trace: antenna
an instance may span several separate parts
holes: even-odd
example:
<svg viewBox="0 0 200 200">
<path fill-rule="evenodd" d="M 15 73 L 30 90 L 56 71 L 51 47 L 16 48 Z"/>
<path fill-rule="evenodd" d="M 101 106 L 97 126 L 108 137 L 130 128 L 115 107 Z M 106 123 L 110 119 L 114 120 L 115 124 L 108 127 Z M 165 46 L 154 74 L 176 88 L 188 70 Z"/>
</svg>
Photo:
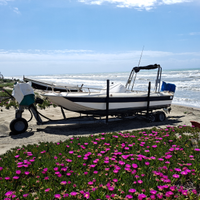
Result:
<svg viewBox="0 0 200 200">
<path fill-rule="evenodd" d="M 131 91 L 132 91 L 134 86 L 137 74 L 136 72 L 135 74 L 132 75 L 134 75 L 134 79 L 132 84 Z M 144 49 L 144 45 L 143 47 L 140 58 L 138 64 L 138 68 L 140 65 L 141 61 Z"/>
<path fill-rule="evenodd" d="M 144 45 L 143 47 L 140 58 L 138 65 L 139 68 L 140 64 L 142 57 L 144 49 Z"/>
<path fill-rule="evenodd" d="M 130 74 L 125 87 L 126 87 L 128 90 L 130 86 L 132 81 L 133 80 L 131 91 L 132 91 L 136 77 L 137 73 L 135 73 L 134 68 L 133 68 Z M 140 58 L 138 64 L 138 68 L 140 65 L 141 60 L 143 53 L 144 49 L 144 45 L 140 56 Z M 134 77 L 134 81 L 133 78 L 133 76 Z"/>
</svg>

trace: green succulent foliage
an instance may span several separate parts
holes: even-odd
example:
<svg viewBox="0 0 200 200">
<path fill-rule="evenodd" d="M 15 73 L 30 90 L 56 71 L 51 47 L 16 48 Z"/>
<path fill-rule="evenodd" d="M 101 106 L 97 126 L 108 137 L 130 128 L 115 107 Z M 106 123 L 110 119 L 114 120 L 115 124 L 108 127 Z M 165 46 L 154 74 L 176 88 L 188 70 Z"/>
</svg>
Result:
<svg viewBox="0 0 200 200">
<path fill-rule="evenodd" d="M 103 200 L 110 199 L 176 199 L 181 200 L 188 199 L 195 200 L 199 199 L 200 175 L 200 147 L 193 146 L 192 139 L 196 139 L 200 145 L 198 134 L 200 129 L 186 126 L 172 127 L 168 127 L 161 129 L 156 128 L 140 130 L 130 132 L 110 133 L 103 133 L 86 137 L 72 137 L 65 141 L 60 141 L 56 143 L 48 142 L 13 148 L 0 157 L 0 197 L 6 198 L 10 195 L 14 195 L 13 199 L 53 199 L 99 199 Z M 184 133 L 193 133 L 190 136 Z M 142 194 L 144 198 L 139 198 Z M 152 196 L 154 192 L 155 196 Z"/>
</svg>

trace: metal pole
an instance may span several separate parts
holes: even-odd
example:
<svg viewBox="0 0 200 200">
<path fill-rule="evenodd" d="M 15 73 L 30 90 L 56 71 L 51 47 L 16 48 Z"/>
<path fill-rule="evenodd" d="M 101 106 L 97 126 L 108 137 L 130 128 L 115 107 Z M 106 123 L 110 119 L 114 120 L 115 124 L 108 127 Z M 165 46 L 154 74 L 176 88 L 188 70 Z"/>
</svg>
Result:
<svg viewBox="0 0 200 200">
<path fill-rule="evenodd" d="M 147 104 L 147 118 L 149 116 L 149 112 L 150 98 L 151 84 L 151 82 L 149 82 L 148 91 Z"/>
<path fill-rule="evenodd" d="M 106 104 L 106 123 L 108 123 L 109 107 L 109 80 L 107 80 L 107 91 Z"/>
<path fill-rule="evenodd" d="M 66 119 L 66 118 L 62 105 L 61 107 L 61 111 L 64 119 Z"/>
<path fill-rule="evenodd" d="M 39 125 L 43 124 L 43 122 L 39 115 L 39 113 L 38 113 L 36 108 L 33 104 L 29 106 L 29 107 L 32 112 L 34 116 L 37 121 L 38 126 Z"/>
</svg>

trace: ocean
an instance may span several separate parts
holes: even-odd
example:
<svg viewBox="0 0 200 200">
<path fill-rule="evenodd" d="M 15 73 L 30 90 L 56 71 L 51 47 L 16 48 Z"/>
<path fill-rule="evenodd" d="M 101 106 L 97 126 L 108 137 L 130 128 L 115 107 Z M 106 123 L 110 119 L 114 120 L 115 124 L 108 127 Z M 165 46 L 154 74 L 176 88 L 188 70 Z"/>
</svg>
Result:
<svg viewBox="0 0 200 200">
<path fill-rule="evenodd" d="M 187 70 L 166 70 L 162 72 L 162 76 L 161 81 L 165 81 L 167 83 L 171 83 L 176 85 L 176 90 L 175 95 L 173 100 L 173 104 L 183 105 L 184 106 L 195 107 L 200 108 L 200 69 L 191 69 Z M 32 79 L 47 81 L 51 81 L 56 83 L 69 84 L 73 84 L 81 86 L 83 84 L 84 87 L 92 87 L 101 88 L 106 87 L 106 80 L 110 79 L 110 82 L 126 84 L 127 80 L 129 76 L 130 72 L 115 72 L 111 73 L 103 73 L 71 74 L 47 75 L 29 76 L 25 76 Z M 137 74 L 136 81 L 134 86 L 134 90 L 144 90 L 144 91 L 148 89 L 148 83 L 151 82 L 151 86 L 153 91 L 155 84 L 155 79 L 157 75 L 157 70 L 143 71 L 142 70 Z M 9 78 L 17 78 L 22 80 L 23 77 L 15 76 L 17 77 L 6 77 Z"/>
</svg>

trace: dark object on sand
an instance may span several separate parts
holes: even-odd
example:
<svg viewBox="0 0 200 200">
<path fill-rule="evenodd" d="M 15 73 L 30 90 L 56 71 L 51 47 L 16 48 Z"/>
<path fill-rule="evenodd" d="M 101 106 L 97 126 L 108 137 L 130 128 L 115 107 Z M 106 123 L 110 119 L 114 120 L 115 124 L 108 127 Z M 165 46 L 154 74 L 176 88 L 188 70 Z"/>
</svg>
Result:
<svg viewBox="0 0 200 200">
<path fill-rule="evenodd" d="M 193 126 L 196 127 L 200 128 L 200 123 L 195 121 L 190 121 Z"/>
</svg>

